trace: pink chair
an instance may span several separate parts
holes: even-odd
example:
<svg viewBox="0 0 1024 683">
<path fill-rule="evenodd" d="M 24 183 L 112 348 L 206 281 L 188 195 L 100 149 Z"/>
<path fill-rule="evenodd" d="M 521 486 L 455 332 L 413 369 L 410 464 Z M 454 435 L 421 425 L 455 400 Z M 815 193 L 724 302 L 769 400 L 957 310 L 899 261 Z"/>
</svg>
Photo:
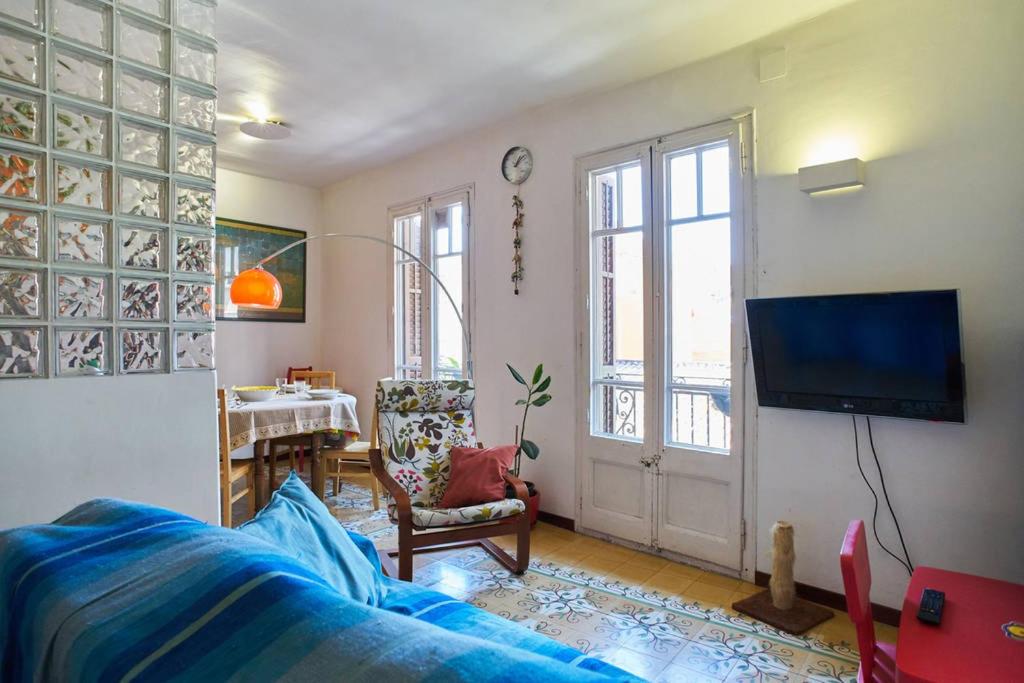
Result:
<svg viewBox="0 0 1024 683">
<path fill-rule="evenodd" d="M 848 613 L 856 628 L 860 659 L 857 683 L 893 683 L 896 679 L 896 646 L 876 641 L 870 598 L 871 578 L 864 524 L 863 520 L 854 520 L 850 524 L 846 533 L 840 555 L 840 562 L 844 585 Z"/>
</svg>

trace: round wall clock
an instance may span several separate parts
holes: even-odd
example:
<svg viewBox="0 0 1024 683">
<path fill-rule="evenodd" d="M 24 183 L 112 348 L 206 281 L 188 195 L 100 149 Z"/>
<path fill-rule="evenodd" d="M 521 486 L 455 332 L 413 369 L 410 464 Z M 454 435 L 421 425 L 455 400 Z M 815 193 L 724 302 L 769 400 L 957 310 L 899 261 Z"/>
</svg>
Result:
<svg viewBox="0 0 1024 683">
<path fill-rule="evenodd" d="M 517 185 L 521 184 L 527 180 L 531 173 L 533 164 L 532 155 L 527 148 L 520 146 L 514 146 L 509 149 L 504 156 L 501 165 L 501 171 L 504 178 L 509 182 Z"/>
</svg>

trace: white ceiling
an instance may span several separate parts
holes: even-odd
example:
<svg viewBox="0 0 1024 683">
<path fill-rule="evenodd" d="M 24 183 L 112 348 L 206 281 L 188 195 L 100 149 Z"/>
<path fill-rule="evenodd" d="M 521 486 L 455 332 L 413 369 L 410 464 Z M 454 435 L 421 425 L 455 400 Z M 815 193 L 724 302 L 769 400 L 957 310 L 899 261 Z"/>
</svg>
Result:
<svg viewBox="0 0 1024 683">
<path fill-rule="evenodd" d="M 544 102 L 627 83 L 736 47 L 839 6 L 851 0 L 429 0 L 221 0 L 218 11 L 219 71 L 218 163 L 224 167 L 321 188 L 358 170 L 390 161 L 442 140 Z M 280 119 L 292 128 L 292 137 L 284 141 L 259 141 L 240 134 L 237 123 L 248 117 Z"/>
</svg>

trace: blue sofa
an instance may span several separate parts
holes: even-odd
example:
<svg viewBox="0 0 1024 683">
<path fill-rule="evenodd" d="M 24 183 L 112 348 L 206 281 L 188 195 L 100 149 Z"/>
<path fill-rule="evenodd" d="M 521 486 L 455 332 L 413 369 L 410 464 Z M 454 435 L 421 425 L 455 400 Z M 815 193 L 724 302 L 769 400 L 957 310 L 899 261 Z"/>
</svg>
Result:
<svg viewBox="0 0 1024 683">
<path fill-rule="evenodd" d="M 244 531 L 210 526 L 170 510 L 103 498 L 79 506 L 53 524 L 23 527 L 0 533 L 0 681 L 219 680 L 468 681 L 636 681 L 625 672 L 477 608 L 444 595 L 379 575 L 379 564 L 371 542 L 357 535 L 348 536 L 377 574 L 380 589 L 368 597 L 344 595 L 302 557 Z"/>
</svg>

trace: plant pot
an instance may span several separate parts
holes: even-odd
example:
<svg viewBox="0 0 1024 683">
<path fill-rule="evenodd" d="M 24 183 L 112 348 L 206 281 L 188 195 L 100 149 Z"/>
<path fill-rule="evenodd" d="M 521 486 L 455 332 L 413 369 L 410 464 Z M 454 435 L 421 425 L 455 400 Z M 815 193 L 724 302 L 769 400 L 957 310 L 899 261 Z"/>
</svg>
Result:
<svg viewBox="0 0 1024 683">
<path fill-rule="evenodd" d="M 531 529 L 535 527 L 538 521 L 540 494 L 534 488 L 528 500 L 527 510 L 529 516 Z"/>
<path fill-rule="evenodd" d="M 540 495 L 534 483 L 529 481 L 524 481 L 527 487 L 528 494 L 527 511 L 529 518 L 531 528 L 535 527 L 538 519 Z M 515 491 L 511 486 L 507 486 L 506 491 L 506 498 L 515 498 Z"/>
</svg>

